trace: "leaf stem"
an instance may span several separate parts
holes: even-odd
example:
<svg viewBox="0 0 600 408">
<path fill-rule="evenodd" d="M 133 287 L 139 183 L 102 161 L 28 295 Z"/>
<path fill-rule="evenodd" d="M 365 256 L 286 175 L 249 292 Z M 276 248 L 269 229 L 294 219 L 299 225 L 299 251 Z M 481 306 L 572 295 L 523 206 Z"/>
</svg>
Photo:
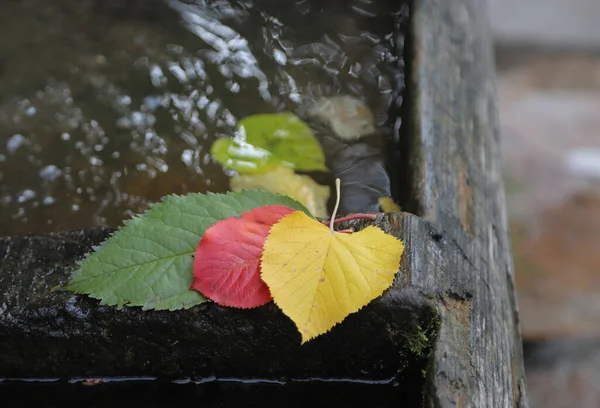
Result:
<svg viewBox="0 0 600 408">
<path fill-rule="evenodd" d="M 378 214 L 368 213 L 359 213 L 350 215 L 336 219 L 335 218 L 339 207 L 341 195 L 340 193 L 340 189 L 341 182 L 339 178 L 336 178 L 335 182 L 336 192 L 336 203 L 332 215 L 331 219 L 328 221 L 331 231 L 334 232 L 334 224 L 341 222 L 354 220 L 359 219 L 366 219 L 375 220 Z M 327 220 L 322 223 L 327 225 Z"/>
<path fill-rule="evenodd" d="M 337 213 L 339 207 L 340 199 L 340 186 L 341 182 L 339 178 L 336 178 L 335 182 L 336 192 L 336 202 L 332 215 L 330 222 L 330 228 L 331 232 L 334 232 L 334 227 L 335 217 Z"/>
</svg>

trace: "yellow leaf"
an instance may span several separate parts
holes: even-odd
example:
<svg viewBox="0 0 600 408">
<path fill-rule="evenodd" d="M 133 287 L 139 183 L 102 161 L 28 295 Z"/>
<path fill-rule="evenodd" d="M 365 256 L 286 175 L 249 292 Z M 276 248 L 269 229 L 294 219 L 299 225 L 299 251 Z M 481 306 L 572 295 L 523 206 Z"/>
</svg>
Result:
<svg viewBox="0 0 600 408">
<path fill-rule="evenodd" d="M 341 95 L 343 96 L 324 97 L 320 99 L 310 108 L 308 113 L 322 122 L 329 125 L 336 136 L 343 140 L 356 140 L 375 132 L 375 122 L 373 114 L 366 104 L 362 100 L 349 96 Z"/>
<path fill-rule="evenodd" d="M 266 240 L 261 261 L 261 276 L 268 286 L 276 304 L 292 319 L 300 331 L 303 343 L 328 331 L 351 313 L 355 312 L 383 293 L 392 283 L 399 266 L 404 247 L 401 241 L 374 226 L 370 226 L 357 233 L 349 234 L 334 232 L 326 226 L 300 212 L 296 212 L 287 216 L 273 226 Z"/>
<path fill-rule="evenodd" d="M 394 201 L 391 197 L 380 197 L 378 200 L 379 205 L 382 211 L 386 213 L 391 212 L 399 212 L 401 211 L 401 207 L 396 203 Z"/>
<path fill-rule="evenodd" d="M 329 187 L 320 185 L 307 175 L 297 175 L 292 169 L 281 166 L 267 173 L 237 175 L 231 178 L 230 183 L 230 189 L 233 191 L 240 191 L 244 189 L 258 189 L 286 195 L 294 199 L 304 205 L 315 217 L 322 218 L 328 218 L 327 203 L 330 193 Z"/>
</svg>

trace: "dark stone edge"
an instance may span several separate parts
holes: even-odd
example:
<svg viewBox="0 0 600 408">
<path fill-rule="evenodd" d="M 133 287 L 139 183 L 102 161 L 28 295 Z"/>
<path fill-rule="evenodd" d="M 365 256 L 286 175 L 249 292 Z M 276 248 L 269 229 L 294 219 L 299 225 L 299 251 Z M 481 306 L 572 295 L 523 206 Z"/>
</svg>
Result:
<svg viewBox="0 0 600 408">
<path fill-rule="evenodd" d="M 53 378 L 133 376 L 156 376 L 170 378 L 204 378 L 213 377 L 260 378 L 281 380 L 316 377 L 366 379 L 392 379 L 427 354 L 429 347 L 427 339 L 435 336 L 436 309 L 429 300 L 413 289 L 408 288 L 410 273 L 404 260 L 393 286 L 380 298 L 375 300 L 324 335 L 301 346 L 300 336 L 292 322 L 273 304 L 250 310 L 226 308 L 210 303 L 179 311 L 143 311 L 138 307 L 119 310 L 113 307 L 100 306 L 98 301 L 53 288 L 65 285 L 75 262 L 109 235 L 110 229 L 94 229 L 67 233 L 14 237 L 0 237 L 0 289 L 4 294 L 0 309 L 0 378 L 31 377 Z M 402 237 L 401 223 L 389 219 L 398 216 L 385 216 L 374 223 L 392 234 Z M 355 228 L 360 229 L 367 224 L 355 223 Z"/>
</svg>

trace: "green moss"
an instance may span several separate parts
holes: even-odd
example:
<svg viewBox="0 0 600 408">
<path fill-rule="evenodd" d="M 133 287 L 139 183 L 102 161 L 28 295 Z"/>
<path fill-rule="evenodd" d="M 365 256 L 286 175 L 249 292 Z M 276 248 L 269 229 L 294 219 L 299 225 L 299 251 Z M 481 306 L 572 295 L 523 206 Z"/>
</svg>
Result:
<svg viewBox="0 0 600 408">
<path fill-rule="evenodd" d="M 407 335 L 407 342 L 408 350 L 417 358 L 424 358 L 428 356 L 434 344 L 441 322 L 439 315 L 436 309 L 436 314 L 429 319 L 427 326 L 423 327 L 421 324 L 417 324 L 412 331 L 412 332 Z"/>
<path fill-rule="evenodd" d="M 420 325 L 417 325 L 412 335 L 408 337 L 408 346 L 410 351 L 415 355 L 419 357 L 423 355 L 426 350 L 430 347 L 429 339 L 427 335 Z"/>
</svg>

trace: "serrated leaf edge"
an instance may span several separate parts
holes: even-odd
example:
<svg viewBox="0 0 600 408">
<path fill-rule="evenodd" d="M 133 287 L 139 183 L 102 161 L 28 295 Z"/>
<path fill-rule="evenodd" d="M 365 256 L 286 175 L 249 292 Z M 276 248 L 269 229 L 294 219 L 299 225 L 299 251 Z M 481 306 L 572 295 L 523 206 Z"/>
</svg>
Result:
<svg viewBox="0 0 600 408">
<path fill-rule="evenodd" d="M 125 227 L 135 221 L 144 222 L 145 217 L 148 217 L 151 211 L 158 206 L 174 199 L 195 196 L 247 196 L 253 192 L 260 192 L 287 199 L 294 203 L 303 210 L 297 210 L 303 212 L 310 217 L 314 218 L 310 212 L 302 204 L 290 197 L 282 194 L 270 192 L 263 190 L 251 189 L 238 192 L 215 193 L 211 192 L 203 193 L 190 193 L 186 195 L 172 194 L 162 197 L 160 201 L 151 203 L 142 213 L 133 215 L 130 219 L 124 220 L 122 225 L 120 226 L 98 245 L 92 246 L 92 250 L 87 252 L 77 261 L 73 265 L 69 274 L 69 282 L 65 285 L 65 289 L 73 293 L 80 294 L 84 294 L 94 299 L 100 300 L 100 305 L 115 306 L 120 310 L 125 306 L 129 306 L 129 302 L 121 303 L 104 302 L 102 297 L 93 294 L 89 292 L 73 290 L 71 286 L 71 281 L 76 277 L 79 270 L 85 266 L 90 260 L 91 256 L 102 250 L 108 243 L 120 237 L 120 234 Z M 200 294 L 204 300 L 201 302 L 186 305 L 182 303 L 182 309 L 187 309 L 200 304 L 211 301 L 209 298 L 198 292 L 190 289 L 190 292 L 195 292 Z M 165 310 L 161 308 L 152 308 L 145 305 L 135 305 L 131 307 L 142 307 L 143 310 Z M 189 257 L 193 256 L 194 251 L 189 251 Z M 173 309 L 168 307 L 168 310 L 179 310 L 180 308 Z M 185 256 L 185 254 L 179 254 L 173 256 Z M 272 204 L 263 204 L 267 206 Z"/>
</svg>

